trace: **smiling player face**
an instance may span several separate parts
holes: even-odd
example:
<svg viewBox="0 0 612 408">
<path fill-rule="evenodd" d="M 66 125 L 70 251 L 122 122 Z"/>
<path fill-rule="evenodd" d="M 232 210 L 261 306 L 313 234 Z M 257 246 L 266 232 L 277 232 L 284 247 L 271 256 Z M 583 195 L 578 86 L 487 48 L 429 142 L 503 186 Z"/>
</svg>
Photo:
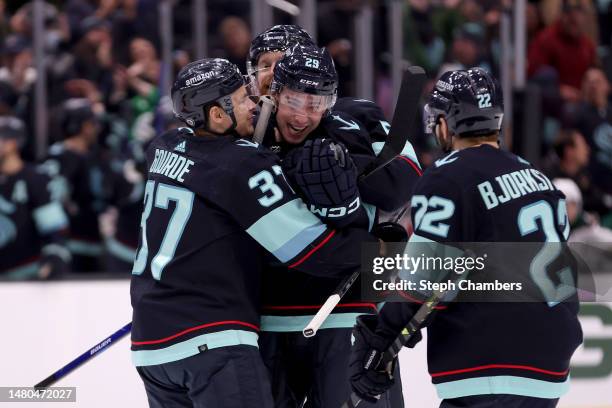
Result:
<svg viewBox="0 0 612 408">
<path fill-rule="evenodd" d="M 256 75 L 258 87 L 260 95 L 268 95 L 270 92 L 270 87 L 273 77 L 273 73 L 275 65 L 285 53 L 282 51 L 270 51 L 262 54 L 258 59 Z"/>
<path fill-rule="evenodd" d="M 277 126 L 282 139 L 286 142 L 292 144 L 301 144 L 311 132 L 319 125 L 323 115 L 330 104 L 331 96 L 309 94 L 297 92 L 286 88 L 281 91 L 277 98 L 278 107 L 276 115 Z"/>
</svg>

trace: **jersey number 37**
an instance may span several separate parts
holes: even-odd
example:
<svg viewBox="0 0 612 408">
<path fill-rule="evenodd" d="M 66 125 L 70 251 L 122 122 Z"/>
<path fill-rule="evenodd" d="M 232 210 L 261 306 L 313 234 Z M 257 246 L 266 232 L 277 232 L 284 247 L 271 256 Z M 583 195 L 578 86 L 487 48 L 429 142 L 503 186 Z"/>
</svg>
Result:
<svg viewBox="0 0 612 408">
<path fill-rule="evenodd" d="M 152 275 L 156 280 L 160 280 L 164 268 L 173 258 L 180 239 L 191 213 L 194 199 L 194 193 L 187 189 L 170 185 L 159 183 L 156 189 L 156 182 L 151 180 L 146 183 L 144 202 L 144 209 L 141 220 L 142 242 L 136 256 L 132 271 L 132 274 L 139 275 L 143 273 L 146 268 L 149 251 L 147 240 L 147 221 L 151 213 L 153 205 L 157 208 L 168 210 L 170 201 L 174 201 L 176 204 L 157 254 L 151 259 L 151 271 Z"/>
</svg>

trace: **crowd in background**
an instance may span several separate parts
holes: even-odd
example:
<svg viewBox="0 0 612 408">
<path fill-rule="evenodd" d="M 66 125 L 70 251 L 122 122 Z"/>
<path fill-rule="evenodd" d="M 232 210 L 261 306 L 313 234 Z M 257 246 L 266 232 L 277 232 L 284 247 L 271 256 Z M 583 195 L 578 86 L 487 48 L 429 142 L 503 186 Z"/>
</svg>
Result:
<svg viewBox="0 0 612 408">
<path fill-rule="evenodd" d="M 81 264 L 74 270 L 127 270 L 137 246 L 143 188 L 142 165 L 142 145 L 160 130 L 177 125 L 159 87 L 161 76 L 173 77 L 177 70 L 192 59 L 193 41 L 191 0 L 175 0 L 173 67 L 164 67 L 161 61 L 158 0 L 57 0 L 46 3 L 44 14 L 45 30 L 45 62 L 49 116 L 50 158 L 59 145 L 71 149 L 63 115 L 67 103 L 76 98 L 87 101 L 96 115 L 93 136 L 82 139 L 78 152 L 87 164 L 83 171 L 98 175 L 86 202 L 80 202 L 68 176 L 64 203 L 69 217 L 76 207 L 91 206 L 88 217 L 99 218 L 89 253 L 97 262 Z M 543 119 L 539 125 L 543 155 L 537 166 L 559 181 L 568 198 L 573 225 L 599 237 L 608 237 L 606 227 L 612 227 L 612 115 L 610 81 L 612 74 L 612 0 L 539 0 L 526 3 L 527 80 L 540 88 Z M 405 0 L 403 20 L 404 62 L 424 66 L 432 82 L 446 70 L 480 66 L 500 76 L 500 20 L 503 12 L 513 6 L 511 0 Z M 15 115 L 29 127 L 21 153 L 27 161 L 35 160 L 34 113 L 34 86 L 37 76 L 33 55 L 32 10 L 31 2 L 0 0 L 0 116 Z M 354 17 L 363 1 L 343 0 L 317 1 L 317 42 L 328 48 L 336 63 L 340 81 L 339 96 L 355 96 L 354 43 Z M 250 0 L 208 0 L 208 56 L 223 57 L 239 65 L 246 73 L 245 64 L 253 33 L 249 26 Z M 374 10 L 375 98 L 389 116 L 393 113 L 386 1 L 371 1 Z M 423 165 L 428 166 L 438 153 L 434 141 L 416 133 L 411 136 Z M 291 17 L 275 10 L 274 23 L 293 23 Z"/>
</svg>

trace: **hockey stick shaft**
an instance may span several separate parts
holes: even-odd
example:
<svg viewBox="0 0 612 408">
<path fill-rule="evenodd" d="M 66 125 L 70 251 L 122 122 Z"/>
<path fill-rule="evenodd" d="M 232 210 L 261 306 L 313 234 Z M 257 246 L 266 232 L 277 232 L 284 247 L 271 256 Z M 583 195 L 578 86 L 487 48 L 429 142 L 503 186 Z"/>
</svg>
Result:
<svg viewBox="0 0 612 408">
<path fill-rule="evenodd" d="M 270 117 L 275 105 L 272 97 L 268 95 L 265 95 L 259 98 L 262 104 L 259 116 L 254 132 L 252 140 L 257 143 L 261 144 L 265 135 L 268 124 Z"/>
<path fill-rule="evenodd" d="M 391 161 L 401 153 L 408 140 L 409 134 L 414 133 L 418 107 L 420 98 L 427 79 L 425 72 L 420 66 L 411 66 L 404 72 L 400 89 L 388 137 L 382 149 L 374 161 L 368 165 L 359 177 L 361 181 L 384 167 Z"/>
<path fill-rule="evenodd" d="M 352 274 L 343 280 L 331 296 L 329 297 L 306 327 L 302 330 L 305 337 L 310 337 L 314 336 L 326 319 L 331 313 L 335 307 L 352 286 L 359 276 L 360 271 L 357 271 Z"/>
<path fill-rule="evenodd" d="M 400 154 L 408 140 L 408 136 L 413 130 L 420 98 L 426 79 L 425 71 L 420 66 L 411 66 L 404 74 L 388 138 L 383 148 L 377 157 L 362 173 L 359 177 L 361 181 L 383 167 Z M 313 337 L 317 331 L 331 313 L 335 307 L 357 279 L 360 272 L 356 271 L 347 281 L 343 281 L 326 301 L 322 307 L 304 329 L 303 333 L 305 337 Z"/>
<path fill-rule="evenodd" d="M 435 292 L 417 311 L 406 326 L 402 330 L 385 353 L 388 357 L 380 361 L 391 361 L 396 358 L 403 346 L 407 344 L 423 325 L 428 316 L 432 313 L 435 308 L 440 302 L 445 292 L 441 291 L 442 292 Z M 352 392 L 349 398 L 340 408 L 355 408 L 361 403 L 362 399 L 354 392 Z M 388 367 L 379 367 L 380 370 L 384 369 L 388 371 Z"/>
<path fill-rule="evenodd" d="M 131 322 L 126 325 L 73 360 L 34 386 L 36 388 L 47 388 L 61 379 L 80 366 L 105 350 L 129 333 L 131 330 L 132 324 Z"/>
</svg>

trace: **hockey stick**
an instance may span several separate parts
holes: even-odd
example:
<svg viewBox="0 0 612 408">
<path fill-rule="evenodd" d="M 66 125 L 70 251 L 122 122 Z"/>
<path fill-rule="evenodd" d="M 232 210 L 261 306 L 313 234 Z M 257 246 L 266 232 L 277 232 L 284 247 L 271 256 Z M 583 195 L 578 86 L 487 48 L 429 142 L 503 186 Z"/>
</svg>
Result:
<svg viewBox="0 0 612 408">
<path fill-rule="evenodd" d="M 261 144 L 265 135 L 266 130 L 268 126 L 269 119 L 273 110 L 275 106 L 274 100 L 268 95 L 260 96 L 260 100 L 262 103 L 260 114 L 256 125 L 252 139 L 255 142 Z"/>
<path fill-rule="evenodd" d="M 373 162 L 369 164 L 359 177 L 361 181 L 385 166 L 401 153 L 408 139 L 408 134 L 413 133 L 420 96 L 426 81 L 425 71 L 420 66 L 413 66 L 404 72 L 400 90 L 390 130 L 389 135 L 382 150 Z M 356 272 L 344 279 L 303 330 L 303 336 L 308 337 L 313 337 L 339 302 L 359 277 L 360 271 Z"/>
<path fill-rule="evenodd" d="M 408 135 L 415 130 L 415 124 L 420 97 L 426 81 L 426 74 L 422 67 L 418 66 L 410 66 L 403 74 L 402 81 L 388 137 L 381 151 L 373 162 L 369 164 L 359 177 L 361 181 L 385 166 L 402 152 L 408 139 Z"/>
<path fill-rule="evenodd" d="M 91 359 L 92 358 L 108 348 L 130 332 L 131 331 L 132 323 L 131 322 L 126 325 L 108 337 L 55 372 L 35 385 L 34 388 L 46 388 L 50 386 L 67 375 L 75 369 Z"/>
<path fill-rule="evenodd" d="M 430 298 L 423 303 L 408 323 L 402 330 L 385 352 L 381 353 L 378 359 L 369 362 L 365 367 L 367 369 L 373 365 L 376 371 L 385 371 L 391 377 L 394 367 L 394 362 L 402 348 L 409 342 L 422 327 L 424 322 L 430 315 L 438 304 L 441 302 L 444 295 L 447 291 L 434 291 Z M 361 403 L 362 399 L 353 391 L 349 398 L 340 408 L 355 408 Z M 468 274 L 466 273 L 454 281 L 456 285 Z"/>
</svg>

